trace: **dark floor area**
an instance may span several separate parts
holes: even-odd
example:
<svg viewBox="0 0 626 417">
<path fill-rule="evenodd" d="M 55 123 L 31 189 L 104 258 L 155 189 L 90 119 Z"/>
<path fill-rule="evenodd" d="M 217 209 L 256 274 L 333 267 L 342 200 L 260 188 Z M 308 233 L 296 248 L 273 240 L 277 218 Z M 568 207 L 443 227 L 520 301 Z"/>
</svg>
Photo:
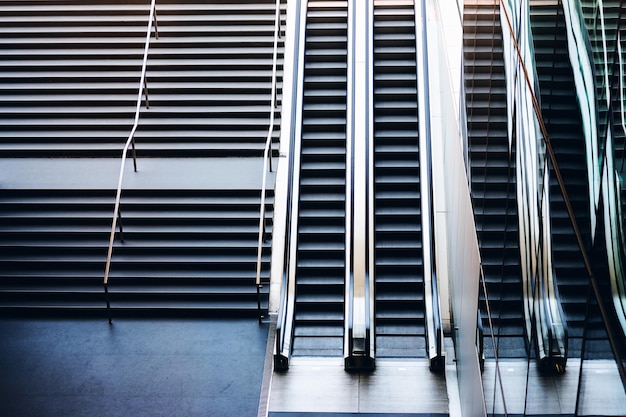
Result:
<svg viewBox="0 0 626 417">
<path fill-rule="evenodd" d="M 268 330 L 268 325 L 259 325 L 257 319 L 235 320 L 116 320 L 111 327 L 106 320 L 4 320 L 0 321 L 0 416 L 73 417 L 95 416 L 119 417 L 142 416 L 193 417 L 197 416 L 244 417 L 257 415 Z"/>
</svg>

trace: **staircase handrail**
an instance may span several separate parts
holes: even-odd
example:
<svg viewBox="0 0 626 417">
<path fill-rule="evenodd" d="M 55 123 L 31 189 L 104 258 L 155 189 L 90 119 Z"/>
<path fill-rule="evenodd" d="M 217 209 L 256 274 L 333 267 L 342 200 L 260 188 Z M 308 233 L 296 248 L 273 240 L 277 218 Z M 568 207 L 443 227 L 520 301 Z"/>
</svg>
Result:
<svg viewBox="0 0 626 417">
<path fill-rule="evenodd" d="M 280 16 L 281 0 L 276 0 L 275 8 L 274 35 L 271 84 L 270 113 L 268 131 L 266 139 L 263 157 L 262 185 L 261 190 L 261 197 L 259 215 L 259 229 L 257 253 L 256 278 L 255 282 L 257 291 L 259 320 L 262 320 L 261 303 L 261 290 L 262 286 L 261 281 L 262 254 L 265 230 L 265 211 L 267 184 L 268 161 L 269 159 L 269 171 L 272 171 L 271 157 L 270 152 L 273 133 L 274 129 L 275 109 L 277 102 L 277 70 L 278 40 L 280 32 Z"/>
<path fill-rule="evenodd" d="M 120 217 L 120 204 L 125 164 L 129 147 L 133 145 L 133 153 L 134 171 L 137 171 L 135 146 L 134 145 L 134 136 L 138 126 L 143 95 L 146 94 L 146 107 L 148 107 L 148 100 L 146 84 L 146 74 L 148 54 L 153 23 L 154 22 L 156 38 L 158 35 L 158 27 L 156 21 L 156 0 L 151 0 L 149 20 L 146 32 L 142 65 L 137 98 L 134 122 L 122 152 L 122 157 L 121 162 L 113 216 L 103 282 L 106 295 L 107 295 L 107 311 L 110 311 L 110 305 L 108 297 L 108 283 L 111 264 L 112 254 L 118 220 Z M 109 322 L 111 322 L 111 317 L 109 314 Z"/>
</svg>

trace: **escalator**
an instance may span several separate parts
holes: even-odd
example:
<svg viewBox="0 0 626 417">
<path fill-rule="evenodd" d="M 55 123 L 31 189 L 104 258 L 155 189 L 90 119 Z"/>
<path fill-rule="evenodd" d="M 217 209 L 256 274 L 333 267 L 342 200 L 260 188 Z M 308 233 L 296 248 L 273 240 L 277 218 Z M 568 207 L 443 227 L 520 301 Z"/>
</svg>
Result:
<svg viewBox="0 0 626 417">
<path fill-rule="evenodd" d="M 585 139 L 582 127 L 582 118 L 577 99 L 573 74 L 568 53 L 566 26 L 562 6 L 557 2 L 535 4 L 531 3 L 531 24 L 539 84 L 541 111 L 548 133 L 583 240 L 587 248 L 591 248 L 591 239 L 589 201 Z M 586 270 L 557 180 L 552 167 L 550 167 L 550 217 L 552 232 L 553 264 L 560 301 L 566 317 L 569 335 L 569 357 L 580 357 L 583 331 L 585 325 L 589 276 Z M 605 358 L 612 356 L 597 305 L 593 302 L 589 305 L 587 339 L 591 341 L 587 348 L 588 357 Z M 599 267 L 602 258 L 592 259 L 595 267 Z"/>
<path fill-rule="evenodd" d="M 487 296 L 480 290 L 480 308 L 484 329 L 489 328 L 487 309 L 488 302 L 497 346 L 492 346 L 491 336 L 485 338 L 485 357 L 493 357 L 496 349 L 499 358 L 526 358 L 526 343 L 521 264 L 519 245 L 514 146 L 510 151 L 507 127 L 507 107 L 502 32 L 500 24 L 500 10 L 498 4 L 484 5 L 465 3 L 464 14 L 464 55 L 467 117 L 471 186 L 471 191 Z"/>
<path fill-rule="evenodd" d="M 329 2 L 309 0 L 306 19 L 300 174 L 295 283 L 295 299 L 292 356 L 343 356 L 345 279 L 346 149 L 347 47 L 347 1 Z"/>
<path fill-rule="evenodd" d="M 374 254 L 375 276 L 375 312 L 376 354 L 377 358 L 392 357 L 425 357 L 425 310 L 420 179 L 420 156 L 418 128 L 418 113 L 415 17 L 413 5 L 379 0 L 374 2 L 374 178 L 374 205 L 375 243 Z"/>
<path fill-rule="evenodd" d="M 624 129 L 624 60 L 623 56 L 626 28 L 622 23 L 626 14 L 626 3 L 618 0 L 606 0 L 600 3 L 588 0 L 581 2 L 582 10 L 591 47 L 594 68 L 596 92 L 596 105 L 598 109 L 598 138 L 600 150 L 606 152 L 602 162 L 607 166 L 607 172 L 603 172 L 603 181 L 601 195 L 603 214 L 600 218 L 599 235 L 594 242 L 595 249 L 607 254 L 608 274 L 611 285 L 602 285 L 604 280 L 599 280 L 599 285 L 604 291 L 601 295 L 604 300 L 613 300 L 605 305 L 613 323 L 612 334 L 616 341 L 622 357 L 626 355 L 626 301 L 624 286 L 626 260 L 624 232 L 626 205 L 624 183 L 624 156 L 626 133 Z"/>
</svg>

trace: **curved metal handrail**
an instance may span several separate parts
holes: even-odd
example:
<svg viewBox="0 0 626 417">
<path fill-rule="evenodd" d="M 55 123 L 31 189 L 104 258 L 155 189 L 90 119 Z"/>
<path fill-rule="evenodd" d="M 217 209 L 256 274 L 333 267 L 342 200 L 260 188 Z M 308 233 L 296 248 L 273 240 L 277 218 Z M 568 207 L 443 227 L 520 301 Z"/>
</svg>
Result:
<svg viewBox="0 0 626 417">
<path fill-rule="evenodd" d="M 346 105 L 345 178 L 345 199 L 344 206 L 345 212 L 344 225 L 345 229 L 344 244 L 344 261 L 345 265 L 344 276 L 344 354 L 345 365 L 348 369 L 354 346 L 354 296 L 355 291 L 354 262 L 354 206 L 355 196 L 354 173 L 355 157 L 354 153 L 355 143 L 355 97 L 354 93 L 355 73 L 355 15 L 356 9 L 354 0 L 347 0 L 347 67 L 346 78 L 347 88 Z"/>
<path fill-rule="evenodd" d="M 147 62 L 150 40 L 152 33 L 153 21 L 155 28 L 155 34 L 158 39 L 158 31 L 156 21 L 156 0 L 151 0 L 150 13 L 146 35 L 141 73 L 139 84 L 134 122 L 122 152 L 122 156 L 116 196 L 112 223 L 103 283 L 106 296 L 107 311 L 110 311 L 110 303 L 108 297 L 108 284 L 113 248 L 118 220 L 120 217 L 120 206 L 121 194 L 125 164 L 129 147 L 132 145 L 133 149 L 134 170 L 137 171 L 136 160 L 136 155 L 134 141 L 134 136 L 138 126 L 142 101 L 145 92 L 146 98 L 146 107 L 148 107 L 148 103 L 146 83 L 146 76 Z M 111 317 L 109 314 L 109 322 L 111 322 Z"/>
<path fill-rule="evenodd" d="M 267 184 L 268 160 L 269 158 L 269 171 L 272 171 L 270 150 L 272 137 L 274 128 L 275 112 L 277 101 L 277 69 L 278 41 L 280 30 L 281 0 L 276 0 L 275 9 L 274 36 L 271 87 L 270 114 L 269 124 L 263 158 L 263 166 L 261 196 L 259 220 L 259 231 L 257 253 L 256 280 L 259 320 L 262 320 L 261 305 L 261 289 L 262 287 L 261 280 L 262 254 L 265 230 L 265 211 Z"/>
</svg>

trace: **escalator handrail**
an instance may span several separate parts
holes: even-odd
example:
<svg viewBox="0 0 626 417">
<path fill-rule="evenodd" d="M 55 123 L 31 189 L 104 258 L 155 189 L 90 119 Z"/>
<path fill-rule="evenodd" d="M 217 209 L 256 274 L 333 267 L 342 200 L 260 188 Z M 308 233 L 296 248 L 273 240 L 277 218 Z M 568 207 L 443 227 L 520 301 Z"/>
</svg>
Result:
<svg viewBox="0 0 626 417">
<path fill-rule="evenodd" d="M 355 120 L 354 103 L 355 55 L 354 45 L 355 39 L 355 5 L 354 0 L 347 0 L 347 88 L 346 111 L 346 153 L 345 164 L 346 168 L 345 211 L 345 290 L 344 309 L 345 313 L 344 358 L 350 357 L 353 351 L 354 307 L 354 258 L 353 254 L 354 242 L 354 215 L 353 211 L 354 205 L 354 132 Z"/>
<path fill-rule="evenodd" d="M 434 334 L 436 338 L 437 342 L 435 347 L 436 357 L 441 359 L 443 355 L 443 347 L 441 343 L 438 343 L 442 340 L 443 336 L 442 324 L 440 308 L 438 293 L 438 287 L 436 273 L 436 269 L 433 264 L 432 281 L 432 291 L 433 297 L 432 301 L 433 305 L 432 308 L 433 314 Z"/>
<path fill-rule="evenodd" d="M 425 165 L 422 171 L 427 177 L 419 179 L 422 186 L 422 237 L 423 247 L 422 254 L 424 263 L 425 314 L 427 337 L 427 349 L 432 369 L 438 368 L 439 371 L 443 365 L 443 340 L 440 308 L 434 261 L 434 234 L 432 217 L 433 213 L 432 206 L 433 197 L 432 182 L 430 112 L 430 103 L 428 83 L 429 72 L 428 67 L 428 53 L 427 8 L 425 2 L 416 2 L 415 7 L 416 40 L 417 44 L 416 52 L 418 79 L 418 94 L 422 95 L 419 99 L 420 119 L 420 143 L 425 145 L 425 149 L 420 149 L 420 166 Z"/>
<path fill-rule="evenodd" d="M 271 170 L 271 157 L 270 153 L 274 128 L 275 116 L 275 112 L 277 101 L 277 72 L 278 50 L 278 41 L 281 28 L 281 0 L 276 0 L 275 5 L 274 35 L 273 44 L 271 85 L 270 92 L 271 96 L 270 101 L 270 110 L 268 130 L 265 145 L 263 157 L 263 162 L 259 216 L 259 228 L 257 252 L 256 277 L 255 281 L 258 301 L 258 311 L 259 319 L 262 319 L 261 302 L 261 291 L 262 285 L 261 280 L 262 258 L 263 246 L 265 230 L 265 212 L 267 184 L 268 161 L 269 159 L 269 170 Z"/>
<path fill-rule="evenodd" d="M 620 31 L 618 33 L 616 44 L 618 48 L 618 60 L 613 64 L 619 66 L 619 83 L 620 99 L 619 97 L 620 105 L 620 111 L 621 117 L 620 124 L 625 136 L 626 136 L 626 111 L 625 106 L 626 98 L 623 93 L 626 87 L 624 84 L 624 80 L 626 79 L 626 74 L 624 70 L 624 66 L 626 64 L 623 60 L 621 44 L 622 44 L 621 35 Z M 623 171 L 623 166 L 621 168 Z"/>
<path fill-rule="evenodd" d="M 599 286 L 592 269 L 590 260 L 565 186 L 547 130 L 542 116 L 541 109 L 534 91 L 518 42 L 506 7 L 502 7 L 506 20 L 509 33 L 513 42 L 518 63 L 522 71 L 524 81 L 527 85 L 535 114 L 537 118 L 546 148 L 547 153 L 552 164 L 567 210 L 570 221 L 574 230 L 579 248 L 584 261 L 590 283 L 603 321 L 605 326 L 611 348 L 618 370 L 622 384 L 626 387 L 626 369 L 622 360 L 620 351 L 610 323 L 609 318 Z"/>
<path fill-rule="evenodd" d="M 275 368 L 288 369 L 291 346 L 291 340 L 293 336 L 293 317 L 295 298 L 295 250 L 297 246 L 297 227 L 300 172 L 300 143 L 302 123 L 302 101 L 304 46 L 304 24 L 306 12 L 306 7 L 302 7 L 301 0 L 293 2 L 296 17 L 295 28 L 294 54 L 295 60 L 292 70 L 293 81 L 291 113 L 289 117 L 293 120 L 289 134 L 290 149 L 288 163 L 287 198 L 285 235 L 284 260 L 282 268 L 282 274 L 280 303 L 278 307 L 279 314 L 277 319 L 274 358 Z"/>
<path fill-rule="evenodd" d="M 626 333 L 626 253 L 626 220 L 621 199 L 621 192 L 624 186 L 620 173 L 624 172 L 623 164 L 626 159 L 623 155 L 620 168 L 609 166 L 605 175 L 613 175 L 613 180 L 607 182 L 614 185 L 612 190 L 607 191 L 608 201 L 605 208 L 609 213 L 604 222 L 616 220 L 614 226 L 610 228 L 610 233 L 606 233 L 608 239 L 612 241 L 617 248 L 613 251 L 614 263 L 615 268 L 610 270 L 611 289 L 617 316 L 624 333 Z M 625 98 L 623 93 L 624 89 L 624 64 L 622 56 L 621 39 L 620 31 L 618 31 L 616 44 L 618 49 L 612 65 L 618 67 L 618 88 L 620 111 L 620 121 L 614 121 L 613 99 L 609 101 L 608 111 L 610 125 L 614 127 L 619 124 L 626 138 L 626 126 L 624 102 Z M 614 152 L 607 148 L 606 152 Z M 612 234 L 616 235 L 614 240 Z M 607 241 L 607 250 L 609 243 Z M 611 92 L 615 89 L 611 88 Z"/>
<path fill-rule="evenodd" d="M 374 169 L 374 122 L 373 118 L 374 112 L 374 73 L 373 69 L 374 57 L 374 40 L 373 36 L 374 12 L 374 1 L 368 1 L 367 18 L 368 55 L 366 59 L 368 102 L 367 110 L 368 114 L 366 118 L 367 122 L 366 151 L 367 158 L 366 163 L 366 220 L 366 233 L 365 286 L 366 308 L 365 316 L 366 344 L 366 355 L 372 359 L 376 355 L 373 348 L 372 329 L 374 318 L 374 281 L 375 269 L 374 265 L 375 255 L 375 236 L 374 225 L 375 201 L 374 184 L 375 180 Z"/>
<path fill-rule="evenodd" d="M 370 171 L 372 140 L 372 91 L 373 79 L 371 78 L 372 32 L 371 24 L 373 11 L 373 1 L 348 0 L 348 73 L 347 82 L 348 98 L 347 102 L 346 157 L 346 298 L 346 330 L 345 357 L 351 357 L 350 366 L 365 367 L 373 366 L 372 358 L 371 321 L 370 261 L 373 235 L 370 215 L 373 199 Z M 360 338 L 358 349 L 354 344 L 355 338 Z M 367 82 L 364 86 L 358 82 L 363 79 Z"/>
<path fill-rule="evenodd" d="M 558 287 L 552 283 L 550 277 L 544 276 L 542 284 L 540 284 L 540 300 L 542 307 L 538 318 L 542 330 L 545 326 L 545 330 L 541 333 L 545 335 L 548 346 L 544 346 L 545 359 L 548 360 L 547 366 L 559 372 L 563 372 L 567 360 L 568 346 L 567 336 L 568 332 L 567 326 L 564 320 L 564 313 L 559 302 Z M 551 267 L 553 277 L 555 272 Z M 558 351 L 554 348 L 556 343 Z M 556 307 L 556 313 L 552 309 Z"/>
<path fill-rule="evenodd" d="M 107 293 L 110 270 L 114 243 L 117 227 L 118 220 L 120 216 L 120 205 L 121 195 L 125 165 L 129 148 L 132 143 L 133 149 L 134 170 L 137 171 L 136 162 L 136 156 L 134 150 L 134 136 L 138 126 L 144 93 L 146 94 L 146 106 L 148 105 L 147 96 L 147 92 L 145 91 L 146 81 L 147 63 L 153 23 L 155 27 L 155 35 L 158 36 L 156 20 L 156 0 L 151 0 L 150 10 L 146 33 L 141 71 L 138 89 L 134 121 L 131 131 L 125 143 L 122 153 L 120 168 L 113 215 L 106 260 L 103 282 Z M 111 308 L 107 300 L 107 309 Z"/>
</svg>

